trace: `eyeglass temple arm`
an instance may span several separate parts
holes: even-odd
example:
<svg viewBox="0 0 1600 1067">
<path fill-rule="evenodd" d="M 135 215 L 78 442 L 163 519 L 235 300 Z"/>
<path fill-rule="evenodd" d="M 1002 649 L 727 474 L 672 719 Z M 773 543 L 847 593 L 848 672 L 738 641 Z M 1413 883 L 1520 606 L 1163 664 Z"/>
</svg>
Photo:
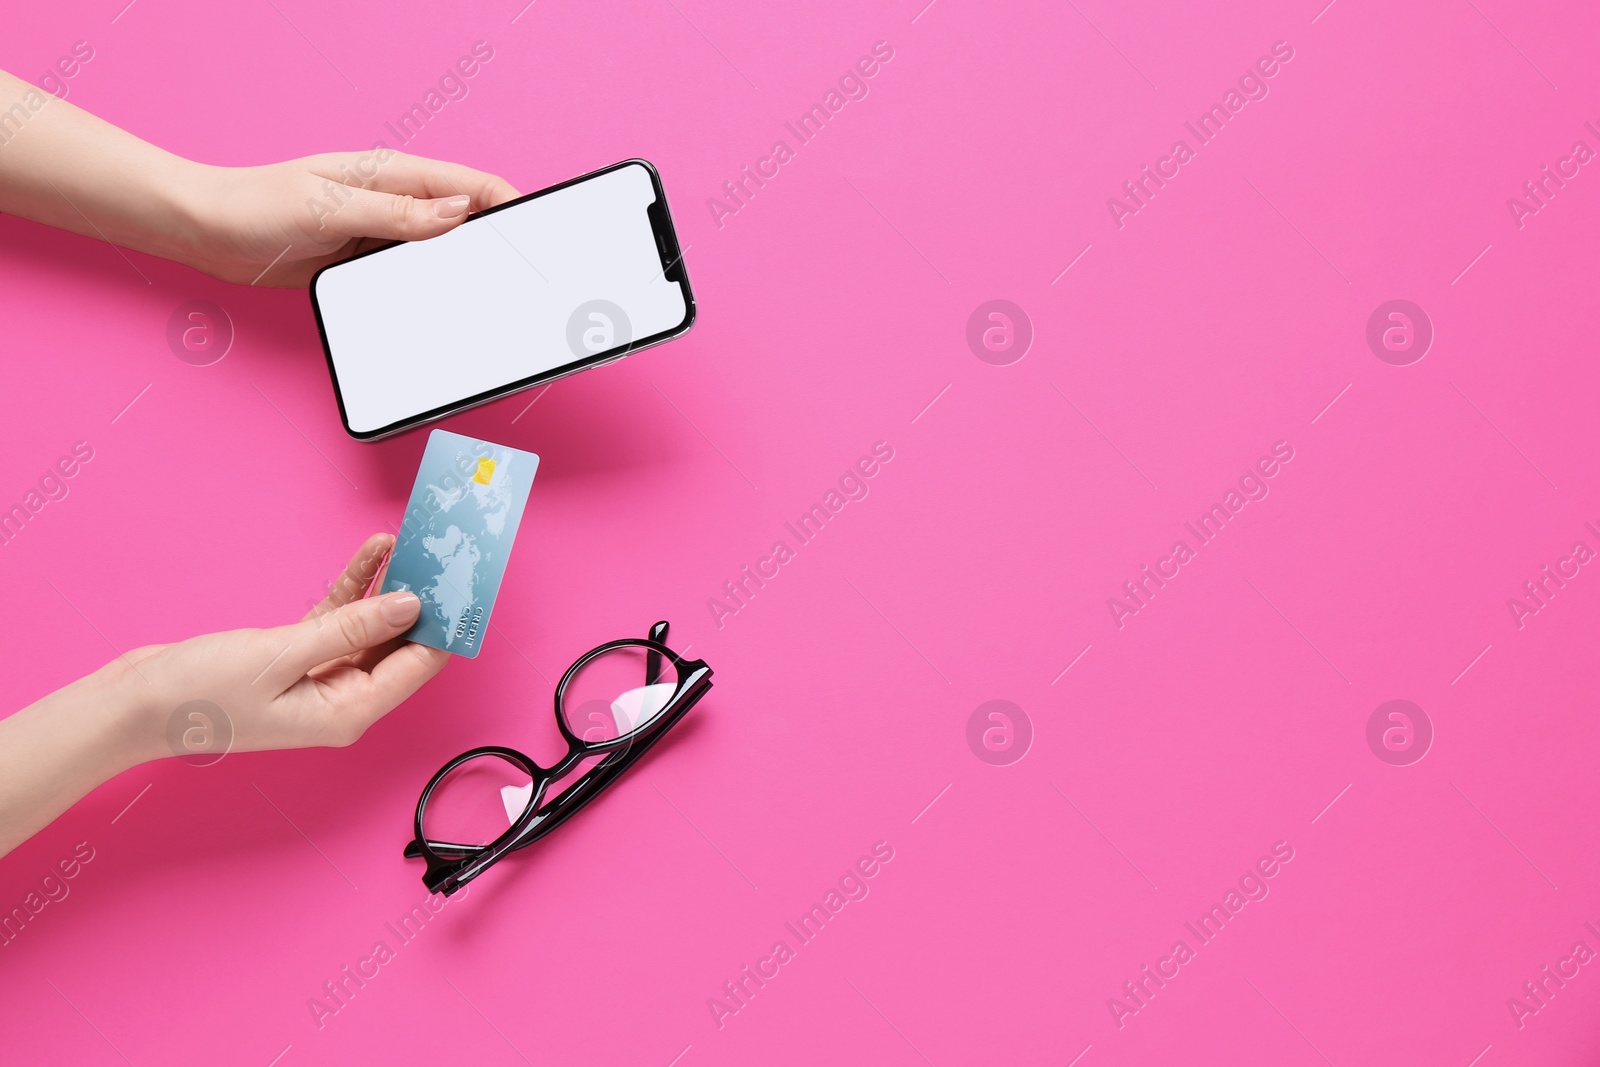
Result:
<svg viewBox="0 0 1600 1067">
<path fill-rule="evenodd" d="M 646 686 L 653 686 L 659 681 L 662 657 L 659 652 L 652 649 L 647 652 L 646 675 Z M 651 627 L 648 635 L 650 640 L 662 644 L 666 642 L 669 628 L 669 624 L 666 620 L 659 621 Z"/>
</svg>

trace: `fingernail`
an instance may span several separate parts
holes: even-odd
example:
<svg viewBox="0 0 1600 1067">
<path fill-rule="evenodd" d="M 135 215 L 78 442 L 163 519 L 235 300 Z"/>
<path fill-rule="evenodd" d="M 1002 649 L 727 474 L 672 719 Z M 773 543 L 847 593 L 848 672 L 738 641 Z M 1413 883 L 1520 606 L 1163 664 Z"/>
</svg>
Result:
<svg viewBox="0 0 1600 1067">
<path fill-rule="evenodd" d="M 409 623 L 416 617 L 420 609 L 420 599 L 412 592 L 404 591 L 385 596 L 380 609 L 385 620 L 394 625 Z"/>
<path fill-rule="evenodd" d="M 470 196 L 462 195 L 435 202 L 435 212 L 437 217 L 443 219 L 452 219 L 466 213 L 470 206 L 471 201 Z"/>
</svg>

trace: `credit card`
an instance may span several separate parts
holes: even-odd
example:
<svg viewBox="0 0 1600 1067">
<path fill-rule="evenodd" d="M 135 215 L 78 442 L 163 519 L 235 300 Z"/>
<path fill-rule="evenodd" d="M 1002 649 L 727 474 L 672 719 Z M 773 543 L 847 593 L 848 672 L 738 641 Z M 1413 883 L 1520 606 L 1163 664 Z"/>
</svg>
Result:
<svg viewBox="0 0 1600 1067">
<path fill-rule="evenodd" d="M 539 462 L 535 454 L 437 429 L 430 434 L 380 593 L 410 590 L 422 600 L 419 620 L 405 636 L 409 640 L 469 658 L 478 656 Z"/>
</svg>

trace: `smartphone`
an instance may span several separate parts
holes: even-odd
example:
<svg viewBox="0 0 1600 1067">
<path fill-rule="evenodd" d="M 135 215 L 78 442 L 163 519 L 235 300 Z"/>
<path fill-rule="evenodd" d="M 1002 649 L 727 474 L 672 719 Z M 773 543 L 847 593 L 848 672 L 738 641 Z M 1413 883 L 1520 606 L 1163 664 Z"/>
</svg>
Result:
<svg viewBox="0 0 1600 1067">
<path fill-rule="evenodd" d="M 687 333 L 695 319 L 695 304 L 659 174 L 649 162 L 633 158 L 478 213 L 452 231 L 429 240 L 388 245 L 321 269 L 311 282 L 311 297 L 344 428 L 355 439 L 372 441 L 629 354 Z"/>
</svg>

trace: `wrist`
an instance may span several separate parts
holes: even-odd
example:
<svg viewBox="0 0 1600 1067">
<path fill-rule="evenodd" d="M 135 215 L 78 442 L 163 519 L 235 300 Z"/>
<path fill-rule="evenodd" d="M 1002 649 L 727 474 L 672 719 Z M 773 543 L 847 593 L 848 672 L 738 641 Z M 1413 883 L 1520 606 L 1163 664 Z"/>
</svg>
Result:
<svg viewBox="0 0 1600 1067">
<path fill-rule="evenodd" d="M 165 729 L 154 688 L 125 657 L 120 657 L 78 682 L 86 690 L 75 704 L 81 708 L 91 735 L 99 739 L 107 777 L 171 754 L 166 742 Z"/>
<path fill-rule="evenodd" d="M 152 208 L 143 220 L 145 230 L 142 251 L 191 266 L 199 266 L 213 240 L 212 236 L 218 224 L 216 204 L 220 197 L 218 191 L 225 168 L 212 167 L 163 152 L 160 166 L 152 168 L 146 195 Z"/>
</svg>

